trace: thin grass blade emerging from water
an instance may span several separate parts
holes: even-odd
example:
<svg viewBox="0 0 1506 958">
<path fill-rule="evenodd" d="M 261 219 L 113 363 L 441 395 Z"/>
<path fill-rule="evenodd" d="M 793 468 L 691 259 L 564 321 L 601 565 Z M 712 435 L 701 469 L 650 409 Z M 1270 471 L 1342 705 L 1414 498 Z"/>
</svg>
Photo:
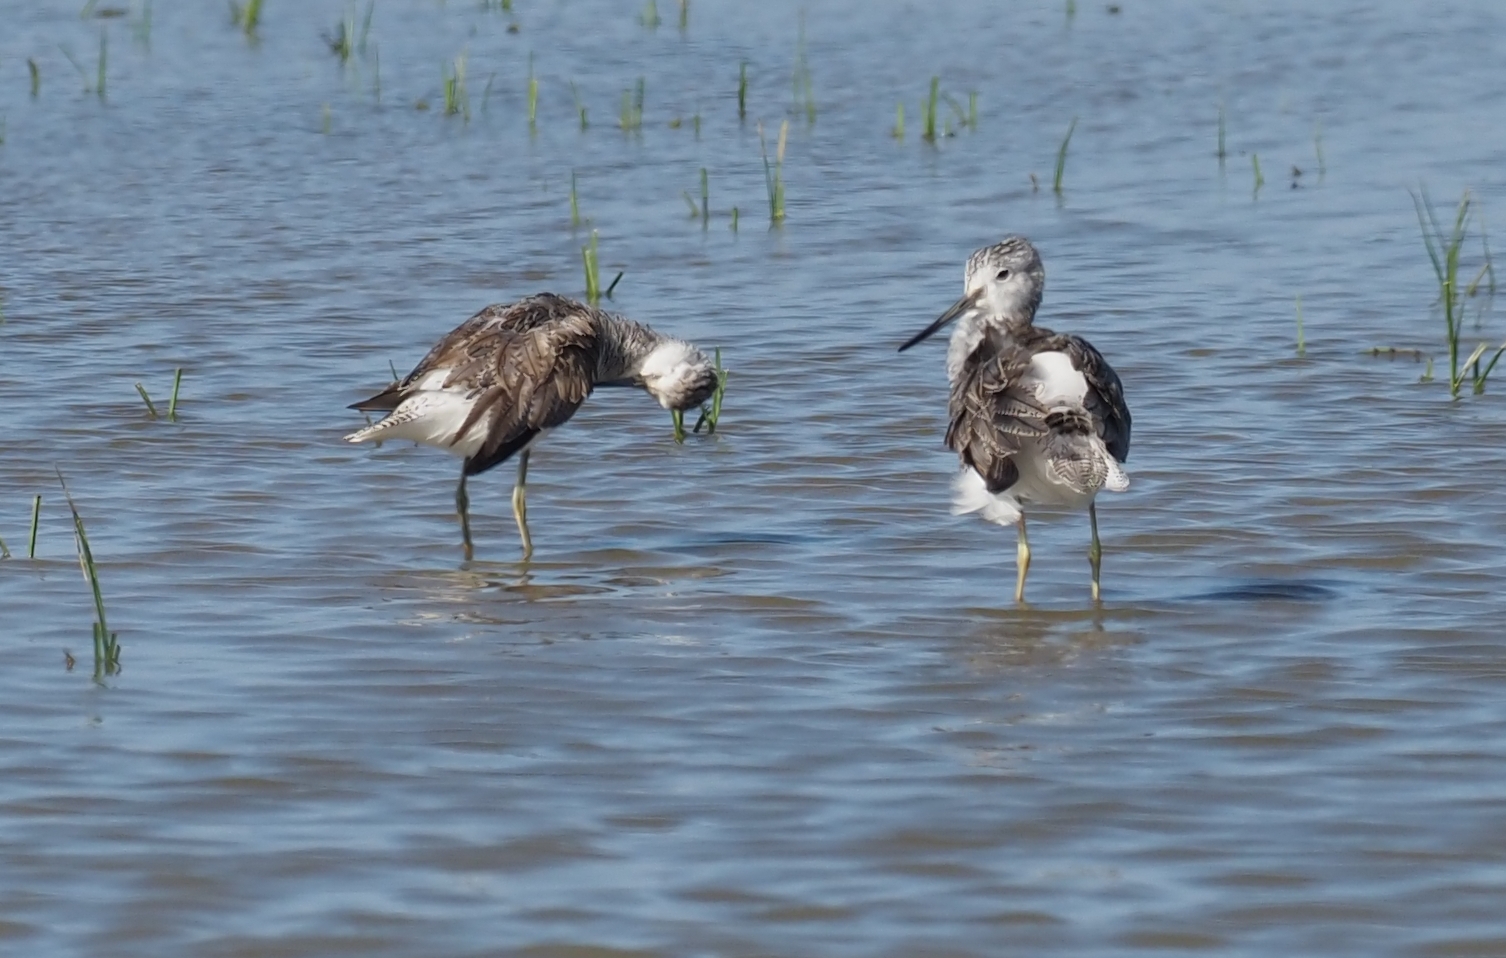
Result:
<svg viewBox="0 0 1506 958">
<path fill-rule="evenodd" d="M 1073 117 L 1058 151 L 1053 178 L 1053 190 L 1059 197 L 1062 193 L 1062 185 L 1066 160 L 1071 139 L 1078 121 L 1078 117 Z"/>
<path fill-rule="evenodd" d="M 699 433 L 703 424 L 707 426 L 707 435 L 715 434 L 721 411 L 728 375 L 721 362 L 721 352 L 719 347 L 714 350 L 714 359 L 717 381 L 716 389 L 710 401 L 709 405 L 703 404 L 698 419 L 691 432 Z"/>
<path fill-rule="evenodd" d="M 96 678 L 118 673 L 120 668 L 120 650 L 115 632 L 111 632 L 108 627 L 97 568 L 87 536 L 85 525 L 63 477 L 59 469 L 57 475 L 73 520 L 76 546 L 83 575 L 91 589 L 96 613 L 96 620 L 93 625 L 94 673 Z"/>
</svg>

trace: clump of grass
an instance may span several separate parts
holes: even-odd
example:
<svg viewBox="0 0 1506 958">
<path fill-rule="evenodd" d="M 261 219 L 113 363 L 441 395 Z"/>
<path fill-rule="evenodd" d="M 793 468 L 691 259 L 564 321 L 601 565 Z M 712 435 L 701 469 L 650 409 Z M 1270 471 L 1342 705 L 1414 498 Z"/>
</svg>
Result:
<svg viewBox="0 0 1506 958">
<path fill-rule="evenodd" d="M 230 0 L 230 8 L 233 23 L 240 28 L 247 37 L 254 39 L 261 20 L 263 0 L 248 0 L 243 5 L 235 0 Z"/>
<path fill-rule="evenodd" d="M 466 87 L 466 54 L 462 52 L 453 60 L 453 67 L 446 66 L 443 77 L 444 111 L 446 116 L 460 114 L 467 122 L 470 117 L 469 97 Z"/>
<path fill-rule="evenodd" d="M 1073 117 L 1058 151 L 1053 178 L 1053 191 L 1059 196 L 1063 193 L 1062 185 L 1069 145 L 1078 121 L 1078 117 Z"/>
<path fill-rule="evenodd" d="M 740 64 L 738 92 L 737 96 L 738 100 L 738 115 L 740 120 L 744 120 L 746 116 L 746 97 L 748 85 L 747 74 L 747 61 L 743 60 Z"/>
<path fill-rule="evenodd" d="M 765 172 L 771 224 L 778 225 L 785 219 L 785 187 L 782 176 L 782 171 L 787 143 L 788 121 L 782 121 L 774 161 L 771 165 L 763 129 L 761 122 L 758 128 L 761 150 Z"/>
<path fill-rule="evenodd" d="M 530 51 L 528 62 L 527 97 L 528 121 L 530 132 L 536 132 L 536 120 L 539 84 L 533 68 L 534 56 Z"/>
<path fill-rule="evenodd" d="M 1506 343 L 1496 349 L 1487 363 L 1481 364 L 1490 347 L 1482 341 L 1461 364 L 1459 357 L 1460 344 L 1465 316 L 1465 299 L 1479 290 L 1482 280 L 1489 279 L 1488 291 L 1493 295 L 1495 282 L 1493 266 L 1486 238 L 1482 229 L 1483 264 L 1474 282 L 1460 285 L 1460 263 L 1474 204 L 1472 194 L 1467 189 L 1462 195 L 1452 225 L 1446 231 L 1440 223 L 1425 190 L 1419 194 L 1412 194 L 1424 242 L 1435 272 L 1444 319 L 1449 358 L 1449 382 L 1451 396 L 1457 397 L 1467 379 L 1476 395 L 1485 391 L 1488 378 L 1506 349 Z"/>
<path fill-rule="evenodd" d="M 641 76 L 637 81 L 634 91 L 624 91 L 622 95 L 622 102 L 620 118 L 620 127 L 626 132 L 641 130 L 642 125 L 645 94 L 645 79 Z"/>
<path fill-rule="evenodd" d="M 587 110 L 578 93 L 575 83 L 571 80 L 570 85 L 573 100 L 578 113 L 580 128 L 583 131 L 588 128 L 588 119 Z"/>
<path fill-rule="evenodd" d="M 656 29 L 662 22 L 658 12 L 656 0 L 647 0 L 644 10 L 639 17 L 639 22 L 646 27 L 650 29 Z"/>
<path fill-rule="evenodd" d="M 939 90 L 939 77 L 933 76 L 930 82 L 928 98 L 922 102 L 922 115 L 921 119 L 922 131 L 922 138 L 928 142 L 934 142 L 937 138 L 937 125 Z"/>
<path fill-rule="evenodd" d="M 581 248 L 581 252 L 586 286 L 585 292 L 588 302 L 594 304 L 599 302 L 601 294 L 599 278 L 598 251 L 598 239 L 597 232 L 593 230 L 588 243 Z"/>
<path fill-rule="evenodd" d="M 1251 153 L 1254 180 L 1253 191 L 1257 195 L 1265 182 L 1259 162 L 1258 153 Z"/>
<path fill-rule="evenodd" d="M 707 435 L 715 434 L 721 411 L 728 373 L 722 366 L 720 348 L 714 350 L 714 361 L 717 381 L 717 385 L 709 404 L 702 404 L 700 416 L 691 432 L 699 433 L 703 423 L 707 428 Z"/>
<path fill-rule="evenodd" d="M 57 475 L 73 520 L 76 546 L 83 575 L 92 592 L 96 614 L 96 620 L 93 625 L 94 673 L 96 678 L 118 673 L 120 669 L 120 651 L 116 632 L 109 631 L 97 568 L 87 537 L 85 525 L 63 477 L 59 470 Z"/>
</svg>

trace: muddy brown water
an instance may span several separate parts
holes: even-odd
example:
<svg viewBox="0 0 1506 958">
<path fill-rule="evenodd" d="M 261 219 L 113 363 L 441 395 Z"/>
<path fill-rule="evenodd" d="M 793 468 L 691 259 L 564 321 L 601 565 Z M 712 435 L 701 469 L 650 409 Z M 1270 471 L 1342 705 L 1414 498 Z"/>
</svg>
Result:
<svg viewBox="0 0 1506 958">
<path fill-rule="evenodd" d="M 801 7 L 695 0 L 683 35 L 672 2 L 648 30 L 635 3 L 517 1 L 509 14 L 470 3 L 378 3 L 366 53 L 343 67 L 320 39 L 346 12 L 339 3 L 267 4 L 257 43 L 233 29 L 222 6 L 155 5 L 146 43 L 140 15 L 81 20 L 77 1 L 0 6 L 0 409 L 0 532 L 16 556 L 0 566 L 0 952 L 19 955 L 1096 956 L 1135 954 L 1464 956 L 1506 953 L 1506 650 L 1502 643 L 1506 405 L 1495 391 L 1454 403 L 1417 361 L 1363 356 L 1375 344 L 1442 352 L 1435 291 L 1407 190 L 1425 183 L 1442 205 L 1472 187 L 1491 225 L 1505 208 L 1506 11 L 1489 1 L 1436 4 L 1080 3 L 1070 24 L 1060 3 L 810 3 L 804 17 L 816 123 L 790 102 Z M 579 249 L 594 228 L 617 309 L 722 350 L 732 375 L 721 432 L 675 446 L 667 417 L 642 395 L 602 394 L 534 453 L 529 498 L 537 561 L 519 565 L 505 469 L 472 483 L 478 560 L 462 563 L 450 508 L 457 463 L 427 448 L 341 444 L 359 418 L 345 410 L 481 305 L 544 289 L 580 293 Z M 968 251 L 1012 231 L 1037 240 L 1050 277 L 1042 323 L 1088 334 L 1119 368 L 1136 418 L 1129 493 L 1102 498 L 1105 602 L 1088 604 L 1085 516 L 1035 521 L 1030 608 L 1012 607 L 1012 536 L 948 512 L 943 349 L 894 350 L 956 298 Z M 65 472 L 89 528 L 123 672 L 90 679 L 91 615 L 54 469 Z M 978 91 L 978 129 L 923 143 L 918 106 L 933 73 L 961 104 Z M 769 230 L 757 131 L 789 119 L 787 223 Z M 464 51 L 471 117 L 443 116 L 442 69 Z M 134 382 L 164 405 L 176 367 L 185 369 L 179 423 L 148 420 Z M 87 92 L 62 47 L 93 77 L 101 31 L 109 36 L 106 98 Z M 645 77 L 643 131 L 617 129 L 620 96 Z M 1063 197 L 1049 191 L 1057 145 L 1075 115 Z M 45 497 L 36 560 L 24 558 L 31 499 Z M 537 131 L 525 119 L 529 52 L 540 84 Z M 749 62 L 748 118 L 739 123 L 734 95 L 739 62 Z M 707 167 L 711 222 L 688 215 Z M 571 171 L 587 226 L 569 224 Z M 1467 339 L 1501 339 L 1490 313 Z M 1292 348 L 1300 294 L 1308 350 Z M 1221 103 L 1229 155 L 1214 157 Z M 889 135 L 903 99 L 906 139 Z"/>
</svg>

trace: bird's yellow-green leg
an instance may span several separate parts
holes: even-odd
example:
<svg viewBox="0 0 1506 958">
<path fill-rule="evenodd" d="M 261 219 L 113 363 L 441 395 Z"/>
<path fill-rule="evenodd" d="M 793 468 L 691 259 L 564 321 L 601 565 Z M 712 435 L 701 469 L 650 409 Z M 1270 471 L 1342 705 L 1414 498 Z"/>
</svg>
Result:
<svg viewBox="0 0 1506 958">
<path fill-rule="evenodd" d="M 466 489 L 466 476 L 463 470 L 462 475 L 456 489 L 455 502 L 462 530 L 464 559 L 469 562 L 473 557 L 473 550 L 468 517 L 468 508 L 469 504 Z"/>
<path fill-rule="evenodd" d="M 530 558 L 533 550 L 531 539 L 527 525 L 526 500 L 526 480 L 529 455 L 529 450 L 524 449 L 520 457 L 517 482 L 512 495 L 512 502 L 514 514 L 521 537 L 523 552 L 522 558 L 526 560 Z"/>
<path fill-rule="evenodd" d="M 1017 565 L 1017 581 L 1015 599 L 1016 603 L 1023 603 L 1025 582 L 1030 563 L 1030 551 L 1026 529 L 1025 516 L 1021 514 L 1018 524 Z"/>
<path fill-rule="evenodd" d="M 1091 540 L 1089 554 L 1092 575 L 1091 590 L 1092 600 L 1096 603 L 1100 601 L 1100 572 L 1102 551 L 1098 531 L 1096 516 L 1096 504 L 1090 503 L 1089 512 L 1091 531 Z"/>
<path fill-rule="evenodd" d="M 683 418 L 683 411 L 675 408 L 672 412 L 672 419 L 674 430 L 674 438 L 677 443 L 683 443 L 685 439 L 684 423 Z"/>
</svg>

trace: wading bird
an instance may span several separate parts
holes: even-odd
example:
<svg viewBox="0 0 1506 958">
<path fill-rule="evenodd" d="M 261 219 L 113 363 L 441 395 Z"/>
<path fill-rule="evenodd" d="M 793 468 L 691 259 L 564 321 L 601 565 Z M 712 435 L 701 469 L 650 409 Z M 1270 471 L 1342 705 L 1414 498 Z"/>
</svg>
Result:
<svg viewBox="0 0 1506 958">
<path fill-rule="evenodd" d="M 547 292 L 507 305 L 489 305 L 440 340 L 406 378 L 349 408 L 388 414 L 380 421 L 345 437 L 350 443 L 401 438 L 443 449 L 464 459 L 455 499 L 467 561 L 473 556 L 465 481 L 521 453 L 512 502 L 525 560 L 533 553 L 526 515 L 526 481 L 530 447 L 550 430 L 568 422 L 596 386 L 640 386 L 674 414 L 678 428 L 684 410 L 697 407 L 713 395 L 719 382 L 712 362 L 698 348 L 623 317 Z"/>
<path fill-rule="evenodd" d="M 1130 481 L 1122 468 L 1130 446 L 1131 419 L 1119 378 L 1101 354 L 1085 339 L 1032 325 L 1044 291 L 1044 268 L 1036 248 L 1022 236 L 1009 236 L 1000 243 L 974 251 L 967 264 L 964 296 L 929 326 L 898 348 L 902 353 L 956 320 L 946 359 L 950 388 L 947 446 L 958 453 L 962 468 L 954 483 L 953 514 L 979 513 L 985 520 L 1018 529 L 1016 602 L 1022 602 L 1030 558 L 1024 511 L 1027 505 L 1077 509 L 1087 506 L 1092 534 L 1089 552 L 1093 601 L 1099 601 L 1101 552 L 1094 499 L 1100 489 L 1127 490 Z"/>
</svg>

